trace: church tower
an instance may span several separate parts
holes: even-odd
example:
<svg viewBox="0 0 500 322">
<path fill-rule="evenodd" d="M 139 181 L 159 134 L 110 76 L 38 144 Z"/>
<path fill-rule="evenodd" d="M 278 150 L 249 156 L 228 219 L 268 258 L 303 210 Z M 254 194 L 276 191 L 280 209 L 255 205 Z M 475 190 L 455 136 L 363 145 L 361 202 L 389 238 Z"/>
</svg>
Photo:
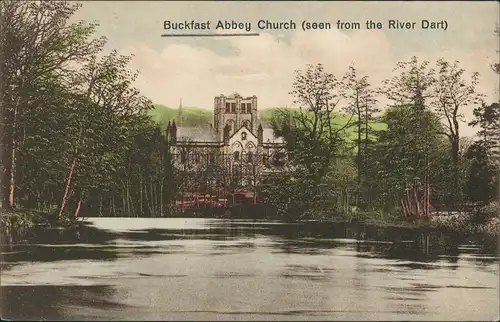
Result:
<svg viewBox="0 0 500 322">
<path fill-rule="evenodd" d="M 255 96 L 245 98 L 237 93 L 234 93 L 226 97 L 227 96 L 221 95 L 214 98 L 214 128 L 216 131 L 218 140 L 222 142 L 224 131 L 226 124 L 229 128 L 229 135 L 233 134 L 243 126 L 245 126 L 253 135 L 257 135 L 258 120 L 257 113 L 257 97 Z"/>
</svg>

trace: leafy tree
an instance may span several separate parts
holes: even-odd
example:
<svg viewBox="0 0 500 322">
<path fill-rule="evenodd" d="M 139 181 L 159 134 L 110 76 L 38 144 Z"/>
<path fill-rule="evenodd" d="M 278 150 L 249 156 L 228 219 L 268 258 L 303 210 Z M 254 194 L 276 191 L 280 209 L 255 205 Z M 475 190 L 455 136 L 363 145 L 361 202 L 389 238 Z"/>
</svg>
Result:
<svg viewBox="0 0 500 322">
<path fill-rule="evenodd" d="M 334 75 L 325 71 L 322 64 L 314 65 L 308 65 L 305 71 L 296 71 L 291 94 L 294 98 L 294 104 L 300 107 L 296 113 L 286 109 L 280 110 L 272 120 L 272 125 L 276 134 L 285 138 L 291 164 L 295 169 L 289 179 L 288 188 L 295 187 L 294 194 L 294 202 L 299 203 L 294 208 L 302 216 L 306 216 L 305 209 L 314 209 L 314 205 L 318 203 L 318 196 L 320 196 L 320 183 L 328 170 L 332 159 L 346 153 L 343 147 L 345 140 L 345 129 L 353 124 L 349 122 L 340 127 L 334 127 L 333 122 L 336 116 L 335 111 L 343 94 L 341 81 L 337 80 Z M 288 202 L 283 198 L 277 198 L 283 202 Z"/>
<path fill-rule="evenodd" d="M 441 154 L 438 131 L 442 128 L 436 115 L 429 111 L 425 111 L 421 116 L 423 122 L 427 122 L 427 132 L 419 134 L 426 137 L 426 141 L 415 140 L 415 134 L 408 130 L 414 126 L 413 106 L 397 106 L 388 109 L 381 118 L 388 126 L 387 131 L 383 131 L 371 151 L 373 160 L 370 164 L 369 171 L 371 200 L 376 200 L 375 207 L 383 207 L 387 211 L 400 208 L 401 200 L 404 196 L 406 189 L 412 185 L 416 179 L 422 181 L 426 173 L 429 172 L 429 178 L 435 178 L 437 168 L 441 165 L 435 163 Z M 426 145 L 429 159 L 428 163 L 420 162 Z M 432 187 L 435 183 L 429 179 L 427 183 Z"/>
<path fill-rule="evenodd" d="M 380 111 L 374 106 L 377 101 L 375 97 L 375 92 L 371 87 L 366 76 L 359 78 L 355 67 L 351 64 L 348 74 L 344 77 L 344 82 L 346 89 L 346 96 L 348 104 L 347 109 L 350 113 L 356 115 L 356 119 L 355 123 L 357 136 L 356 143 L 356 149 L 357 181 L 358 189 L 356 201 L 361 197 L 360 192 L 362 181 L 366 179 L 366 166 L 368 162 L 368 144 L 370 144 L 370 138 L 374 131 L 371 125 L 375 113 Z"/>
<path fill-rule="evenodd" d="M 498 158 L 500 150 L 500 103 L 493 103 L 488 105 L 483 102 L 481 105 L 474 109 L 474 115 L 475 119 L 468 124 L 472 126 L 477 126 L 481 127 L 477 135 L 480 141 L 480 144 L 484 146 L 487 153 L 491 158 Z"/>
<path fill-rule="evenodd" d="M 464 193 L 467 197 L 467 201 L 471 202 L 475 204 L 486 205 L 498 196 L 498 169 L 490 159 L 487 146 L 477 141 L 469 147 L 464 156 L 470 163 L 468 171 L 466 174 L 466 180 L 464 188 Z"/>
<path fill-rule="evenodd" d="M 407 131 L 412 134 L 407 139 L 406 144 L 414 146 L 417 150 L 412 161 L 413 165 L 412 170 L 423 169 L 421 173 L 414 173 L 413 181 L 418 180 L 422 182 L 425 190 L 424 194 L 429 196 L 429 155 L 431 148 L 430 143 L 433 140 L 427 136 L 433 131 L 423 114 L 429 109 L 427 105 L 433 96 L 433 87 L 435 83 L 435 70 L 430 68 L 428 60 L 421 62 L 414 56 L 408 61 L 398 63 L 395 69 L 396 75 L 389 79 L 384 81 L 384 85 L 382 92 L 397 105 L 409 107 L 409 114 L 406 116 L 411 120 L 407 123 Z M 428 209 L 426 206 L 426 213 Z"/>
<path fill-rule="evenodd" d="M 437 114 L 442 119 L 444 126 L 444 132 L 450 143 L 450 150 L 455 181 L 451 188 L 455 199 L 459 200 L 460 184 L 459 164 L 460 136 L 460 130 L 459 123 L 464 120 L 463 111 L 466 108 L 479 103 L 481 96 L 477 91 L 479 73 L 473 73 L 469 81 L 465 79 L 465 69 L 460 68 L 458 61 L 450 63 L 441 58 L 437 62 L 438 75 L 435 85 L 435 96 L 432 103 Z"/>
<path fill-rule="evenodd" d="M 26 119 L 30 114 L 35 104 L 43 102 L 36 94 L 49 82 L 53 83 L 55 79 L 63 79 L 73 71 L 72 66 L 76 63 L 81 63 L 99 51 L 102 47 L 104 42 L 102 38 L 92 39 L 96 25 L 81 22 L 72 24 L 67 24 L 69 19 L 80 5 L 68 2 L 29 2 L 8 0 L 0 2 L 0 9 L 2 13 L 0 38 L 2 78 L 0 82 L 2 86 L 1 90 L 3 107 L 2 112 L 2 138 L 3 171 L 2 207 L 15 207 L 16 176 L 18 151 L 22 143 L 23 127 L 28 126 Z"/>
</svg>

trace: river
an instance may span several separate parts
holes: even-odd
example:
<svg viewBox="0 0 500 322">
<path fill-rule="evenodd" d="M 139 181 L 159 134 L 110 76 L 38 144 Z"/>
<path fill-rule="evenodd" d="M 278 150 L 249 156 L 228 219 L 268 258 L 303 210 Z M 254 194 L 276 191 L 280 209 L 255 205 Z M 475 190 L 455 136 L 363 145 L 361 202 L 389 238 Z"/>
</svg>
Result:
<svg viewBox="0 0 500 322">
<path fill-rule="evenodd" d="M 436 233 L 424 233 L 410 229 L 380 228 L 357 225 L 304 223 L 292 224 L 268 221 L 164 218 L 92 218 L 88 226 L 72 231 L 34 234 L 25 240 L 2 250 L 1 301 L 2 318 L 9 320 L 318 320 L 494 320 L 499 319 L 499 273 L 497 244 Z"/>
</svg>

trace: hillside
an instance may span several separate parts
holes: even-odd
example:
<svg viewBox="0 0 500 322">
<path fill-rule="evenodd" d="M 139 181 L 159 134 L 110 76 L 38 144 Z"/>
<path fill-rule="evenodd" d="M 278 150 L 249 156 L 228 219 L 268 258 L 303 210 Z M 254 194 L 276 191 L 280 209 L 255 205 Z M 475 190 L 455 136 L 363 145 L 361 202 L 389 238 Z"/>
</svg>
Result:
<svg viewBox="0 0 500 322">
<path fill-rule="evenodd" d="M 184 126 L 197 126 L 208 127 L 213 121 L 213 114 L 211 110 L 195 107 L 183 107 L 180 116 L 179 113 L 179 109 L 169 107 L 159 104 L 154 104 L 154 108 L 147 112 L 153 119 L 155 121 L 159 123 L 162 130 L 165 130 L 168 122 L 174 120 L 177 124 L 181 124 Z M 264 108 L 259 111 L 259 116 L 261 120 L 267 123 L 271 120 L 272 116 L 280 107 L 270 107 L 268 108 Z M 348 115 L 342 114 L 337 114 L 333 121 L 334 126 L 342 126 L 346 124 L 352 116 Z M 386 124 L 378 122 L 373 122 L 372 127 L 376 130 L 384 130 L 387 128 Z M 351 127 L 348 131 L 351 137 L 355 138 L 355 128 Z"/>
</svg>

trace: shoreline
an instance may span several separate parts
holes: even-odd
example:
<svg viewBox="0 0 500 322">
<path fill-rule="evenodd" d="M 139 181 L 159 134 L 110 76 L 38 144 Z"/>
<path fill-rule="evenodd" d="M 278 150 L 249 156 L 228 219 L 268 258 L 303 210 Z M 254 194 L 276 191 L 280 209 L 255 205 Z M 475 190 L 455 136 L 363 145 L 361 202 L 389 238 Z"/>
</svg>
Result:
<svg viewBox="0 0 500 322">
<path fill-rule="evenodd" d="M 218 216 L 214 214 L 208 217 L 206 212 L 202 215 L 194 213 L 177 213 L 173 215 L 160 217 L 129 217 L 132 218 L 202 218 L 267 221 L 275 221 L 293 224 L 350 224 L 372 226 L 372 227 L 394 229 L 410 229 L 434 231 L 438 231 L 448 233 L 456 233 L 464 235 L 485 235 L 491 237 L 498 237 L 500 234 L 500 221 L 487 222 L 482 224 L 472 224 L 472 213 L 464 213 L 452 216 L 433 216 L 426 218 L 417 218 L 413 219 L 390 216 L 373 216 L 371 219 L 369 213 L 357 214 L 350 216 L 333 216 L 328 218 L 288 220 L 281 218 L 274 217 L 264 218 L 253 218 L 249 216 Z M 71 219 L 67 217 L 58 218 L 57 214 L 31 209 L 17 209 L 4 212 L 0 217 L 0 231 L 4 232 L 8 235 L 21 236 L 25 235 L 30 229 L 34 228 L 46 230 L 69 230 L 81 225 L 86 225 L 87 219 L 96 218 L 119 218 L 117 217 L 82 217 L 75 219 Z"/>
</svg>

